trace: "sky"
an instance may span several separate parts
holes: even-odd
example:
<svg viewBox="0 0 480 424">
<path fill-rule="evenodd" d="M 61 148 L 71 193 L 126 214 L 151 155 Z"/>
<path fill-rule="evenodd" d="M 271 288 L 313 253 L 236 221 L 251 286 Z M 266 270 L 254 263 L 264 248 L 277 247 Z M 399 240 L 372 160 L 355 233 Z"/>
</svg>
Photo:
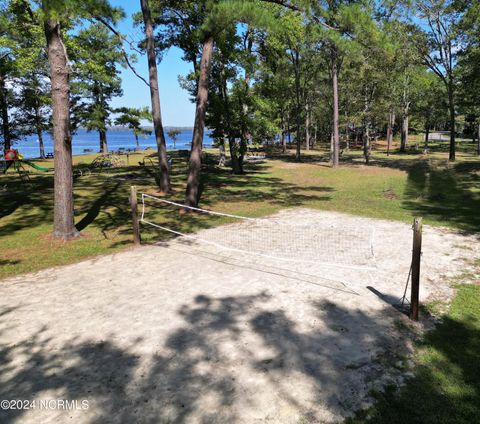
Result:
<svg viewBox="0 0 480 424">
<path fill-rule="evenodd" d="M 185 75 L 192 70 L 192 66 L 182 60 L 182 51 L 176 48 L 171 48 L 158 66 L 159 88 L 163 122 L 164 126 L 193 126 L 194 116 L 194 107 L 187 92 L 180 87 L 178 80 L 178 75 Z M 112 107 L 141 107 L 146 106 L 151 107 L 149 87 L 135 75 L 129 68 L 122 69 L 121 76 L 122 80 L 123 96 L 113 99 Z M 132 36 L 135 40 L 139 40 L 141 36 L 141 27 L 134 28 L 131 15 L 140 11 L 140 0 L 111 0 L 110 3 L 114 6 L 119 6 L 123 8 L 127 16 L 117 27 L 123 34 Z M 141 56 L 137 54 L 138 61 L 134 66 L 137 72 L 148 81 L 148 71 L 146 55 Z M 128 51 L 128 44 L 124 46 Z"/>
</svg>

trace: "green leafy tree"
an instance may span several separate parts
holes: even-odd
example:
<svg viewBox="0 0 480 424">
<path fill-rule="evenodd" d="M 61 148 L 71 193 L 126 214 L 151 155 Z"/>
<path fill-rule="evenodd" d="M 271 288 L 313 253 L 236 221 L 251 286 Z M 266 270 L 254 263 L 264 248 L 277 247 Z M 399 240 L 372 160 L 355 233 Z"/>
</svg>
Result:
<svg viewBox="0 0 480 424">
<path fill-rule="evenodd" d="M 142 121 L 147 121 L 152 122 L 152 115 L 150 111 L 147 107 L 143 108 L 129 108 L 125 107 L 123 108 L 119 108 L 114 111 L 121 114 L 115 118 L 115 125 L 127 126 L 133 133 L 135 137 L 136 146 L 136 150 L 140 150 L 139 139 L 139 135 L 150 135 L 151 131 L 142 127 Z"/>
<path fill-rule="evenodd" d="M 100 23 L 95 23 L 79 31 L 73 40 L 75 47 L 75 61 L 74 74 L 78 91 L 84 100 L 79 118 L 81 123 L 89 131 L 98 131 L 100 144 L 100 152 L 108 153 L 107 134 L 107 127 L 111 124 L 110 115 L 112 111 L 110 104 L 112 98 L 122 95 L 120 72 L 117 65 L 124 65 L 124 56 L 118 38 L 110 33 L 106 27 Z"/>
<path fill-rule="evenodd" d="M 449 121 L 450 137 L 449 160 L 454 161 L 456 157 L 456 128 L 455 124 L 456 116 L 456 89 L 457 85 L 456 81 L 455 68 L 459 51 L 461 46 L 461 34 L 460 25 L 462 14 L 458 9 L 458 2 L 447 0 L 421 0 L 416 3 L 418 15 L 425 29 L 425 39 L 424 43 L 419 43 L 420 51 L 423 56 L 425 63 L 438 77 L 445 85 L 447 93 L 450 117 Z"/>
<path fill-rule="evenodd" d="M 474 141 L 476 135 L 477 149 L 477 154 L 480 155 L 480 1 L 463 2 L 463 15 L 460 26 L 463 36 L 463 49 L 459 53 L 459 57 L 457 73 L 459 84 L 459 102 L 460 109 L 465 115 L 467 120 L 471 126 L 470 130 Z"/>
<path fill-rule="evenodd" d="M 33 71 L 20 79 L 19 103 L 14 116 L 17 123 L 23 130 L 23 135 L 35 134 L 39 145 L 39 154 L 40 158 L 45 158 L 45 150 L 44 146 L 43 133 L 51 129 L 51 91 L 49 82 L 44 78 L 44 74 Z"/>
<path fill-rule="evenodd" d="M 178 137 L 181 133 L 182 132 L 178 129 L 172 128 L 174 129 L 170 129 L 167 133 L 169 137 L 173 140 L 173 144 L 175 150 L 176 148 L 176 142 Z"/>
<path fill-rule="evenodd" d="M 74 225 L 72 152 L 70 118 L 70 80 L 71 68 L 64 39 L 64 31 L 85 19 L 94 19 L 100 16 L 113 22 L 121 15 L 120 11 L 112 8 L 107 1 L 97 0 L 87 0 L 80 2 L 69 0 L 42 0 L 40 3 L 33 2 L 32 7 L 28 7 L 31 16 L 34 10 L 38 10 L 40 21 L 43 25 L 46 43 L 52 89 L 53 125 L 53 135 L 55 147 L 54 204 L 54 236 L 66 240 L 79 235 Z"/>
<path fill-rule="evenodd" d="M 152 2 L 157 15 L 156 21 L 159 27 L 165 30 L 160 38 L 163 46 L 175 45 L 183 49 L 186 56 L 194 62 L 196 95 L 195 119 L 193 129 L 192 143 L 187 180 L 185 203 L 190 206 L 198 205 L 199 195 L 202 146 L 208 102 L 210 79 L 210 72 L 212 65 L 215 41 L 223 31 L 229 28 L 236 22 L 250 22 L 254 20 L 258 22 L 270 14 L 260 7 L 258 2 L 252 1 L 203 1 L 199 2 L 171 0 Z"/>
<path fill-rule="evenodd" d="M 1 34 L 0 39 L 0 48 L 3 53 L 0 60 L 0 70 L 7 71 L 0 80 L 0 99 L 2 114 L 4 140 L 7 147 L 15 140 L 20 139 L 31 134 L 36 134 L 39 143 L 40 157 L 44 157 L 43 131 L 50 128 L 51 109 L 50 102 L 51 94 L 43 30 L 40 18 L 41 11 L 37 9 L 31 11 L 29 2 L 25 0 L 12 0 L 6 3 L 5 16 L 6 20 L 0 19 Z M 5 83 L 8 79 L 8 88 Z"/>
<path fill-rule="evenodd" d="M 426 70 L 422 73 L 417 74 L 415 83 L 418 88 L 418 96 L 412 107 L 412 112 L 414 123 L 419 125 L 425 131 L 424 146 L 424 152 L 426 155 L 429 151 L 429 138 L 430 130 L 439 127 L 445 127 L 448 121 L 448 110 L 447 95 L 444 84 L 439 80 L 433 72 Z"/>
<path fill-rule="evenodd" d="M 32 64 L 25 58 L 24 54 L 28 53 L 23 44 L 29 39 L 28 35 L 31 21 L 31 17 L 25 12 L 25 6 L 29 4 L 25 1 L 17 0 L 13 0 L 9 2 L 1 2 L 0 8 L 0 109 L 2 124 L 0 130 L 3 140 L 3 148 L 8 149 L 12 147 L 14 141 L 20 138 L 22 134 L 19 127 L 16 123 L 12 116 L 12 111 L 18 108 L 20 100 L 17 92 L 14 88 L 14 83 L 23 73 L 23 69 L 26 67 L 30 69 Z"/>
</svg>

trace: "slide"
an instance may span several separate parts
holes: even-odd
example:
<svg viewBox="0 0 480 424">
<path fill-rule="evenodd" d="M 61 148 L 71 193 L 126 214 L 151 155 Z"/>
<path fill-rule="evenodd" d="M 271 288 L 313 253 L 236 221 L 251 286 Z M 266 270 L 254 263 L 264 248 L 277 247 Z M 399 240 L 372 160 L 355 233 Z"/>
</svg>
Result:
<svg viewBox="0 0 480 424">
<path fill-rule="evenodd" d="M 35 169 L 46 172 L 50 171 L 51 170 L 43 167 L 41 167 L 32 162 L 23 159 L 22 162 L 34 168 Z"/>
</svg>

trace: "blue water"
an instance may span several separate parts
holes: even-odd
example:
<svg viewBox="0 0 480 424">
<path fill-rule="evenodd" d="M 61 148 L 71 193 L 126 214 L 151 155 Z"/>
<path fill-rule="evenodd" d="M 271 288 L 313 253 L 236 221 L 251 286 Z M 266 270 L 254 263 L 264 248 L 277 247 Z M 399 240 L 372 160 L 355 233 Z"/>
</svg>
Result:
<svg viewBox="0 0 480 424">
<path fill-rule="evenodd" d="M 72 140 L 72 145 L 73 155 L 77 155 L 99 151 L 99 144 L 98 133 L 94 132 L 88 132 L 84 130 L 78 130 Z M 116 151 L 120 148 L 131 149 L 135 149 L 135 138 L 132 132 L 127 130 L 117 131 L 107 131 L 107 139 L 109 151 Z M 25 139 L 15 143 L 14 148 L 18 149 L 26 158 L 35 158 L 39 157 L 39 148 L 36 136 L 30 136 Z M 181 132 L 177 138 L 175 145 L 175 149 L 190 149 L 192 134 L 191 130 Z M 143 136 L 139 136 L 139 143 L 142 151 L 148 147 L 156 149 L 156 144 L 153 132 L 152 135 Z M 44 133 L 43 136 L 45 148 L 45 153 L 53 153 L 53 141 L 50 133 Z M 209 136 L 207 131 L 205 131 L 204 142 L 204 147 L 211 147 L 213 142 Z M 173 140 L 165 133 L 167 149 L 174 149 Z M 92 149 L 92 152 L 85 152 L 86 149 Z"/>
</svg>

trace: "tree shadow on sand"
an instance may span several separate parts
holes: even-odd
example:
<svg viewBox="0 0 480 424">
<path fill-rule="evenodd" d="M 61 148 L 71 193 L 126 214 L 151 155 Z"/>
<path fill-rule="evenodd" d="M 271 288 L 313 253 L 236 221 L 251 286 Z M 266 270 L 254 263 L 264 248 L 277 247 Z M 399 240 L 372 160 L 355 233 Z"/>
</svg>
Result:
<svg viewBox="0 0 480 424">
<path fill-rule="evenodd" d="M 138 335 L 137 339 L 119 344 L 113 335 L 99 335 L 99 339 L 81 339 L 80 335 L 61 345 L 55 342 L 55 335 L 45 326 L 27 339 L 4 345 L 0 351 L 0 399 L 41 399 L 46 393 L 66 399 L 89 400 L 92 413 L 86 421 L 94 423 L 114 422 L 121 423 L 143 422 L 148 423 L 185 422 L 192 419 L 198 422 L 234 423 L 254 415 L 266 417 L 275 402 L 258 406 L 258 400 L 277 400 L 295 411 L 292 415 L 307 422 L 319 422 L 326 411 L 337 416 L 344 416 L 359 406 L 369 387 L 385 376 L 385 364 L 395 361 L 405 348 L 401 338 L 392 336 L 386 318 L 391 312 L 366 313 L 356 309 L 348 310 L 332 302 L 312 300 L 312 306 L 325 327 L 307 329 L 283 310 L 268 308 L 269 292 L 259 294 L 225 297 L 197 296 L 177 311 L 184 324 L 164 336 L 155 327 Z M 1 317 L 2 337 L 14 329 L 14 309 Z M 1 411 L 0 422 L 11 423 L 23 417 L 25 410 Z M 297 391 L 296 382 L 303 382 L 308 389 Z M 153 334 L 150 344 L 144 345 L 146 333 Z"/>
</svg>

